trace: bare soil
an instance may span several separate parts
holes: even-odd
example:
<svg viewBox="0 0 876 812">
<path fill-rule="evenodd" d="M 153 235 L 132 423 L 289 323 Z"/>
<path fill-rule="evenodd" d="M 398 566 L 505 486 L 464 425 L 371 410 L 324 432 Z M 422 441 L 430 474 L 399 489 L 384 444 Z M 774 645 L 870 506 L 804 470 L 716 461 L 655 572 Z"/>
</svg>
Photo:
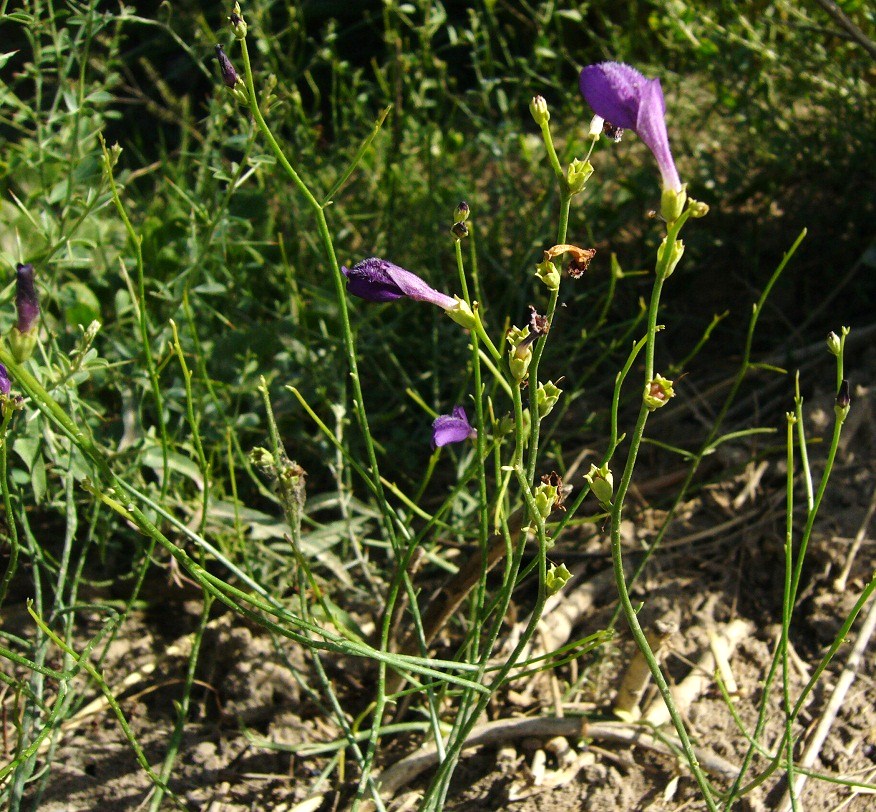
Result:
<svg viewBox="0 0 876 812">
<path fill-rule="evenodd" d="M 300 649 L 219 609 L 209 622 L 200 657 L 192 703 L 169 786 L 191 811 L 345 809 L 357 778 L 352 758 L 346 758 L 344 785 L 336 786 L 337 768 L 321 786 L 317 780 L 329 756 L 291 755 L 290 746 L 335 740 L 339 732 L 301 685 L 317 685 L 312 666 Z M 735 709 L 746 731 L 754 730 L 765 675 L 778 637 L 784 564 L 784 454 L 765 454 L 733 474 L 718 475 L 683 507 L 682 517 L 633 589 L 646 630 L 664 621 L 673 630 L 662 648 L 664 665 L 673 682 L 680 682 L 709 648 L 709 632 L 739 618 L 752 624 L 730 657 Z M 456 774 L 446 808 L 466 812 L 494 809 L 607 811 L 704 809 L 694 783 L 678 759 L 645 746 L 631 746 L 584 736 L 563 757 L 541 740 L 513 740 L 467 751 Z M 844 444 L 812 541 L 791 636 L 790 695 L 798 695 L 873 572 L 874 541 L 865 519 L 875 491 L 873 409 L 868 391 L 857 389 Z M 152 769 L 159 769 L 170 741 L 200 605 L 187 590 L 167 581 L 152 598 L 152 608 L 132 615 L 102 665 Z M 96 704 L 71 716 L 58 740 L 46 779 L 35 781 L 30 797 L 34 807 L 51 812 L 144 809 L 150 786 L 111 710 L 92 685 L 84 690 Z M 621 620 L 614 640 L 554 674 L 512 684 L 490 708 L 490 719 L 585 711 L 593 719 L 611 719 L 614 695 L 635 649 Z M 821 773 L 876 783 L 876 659 L 871 648 L 864 658 L 814 768 Z M 704 691 L 685 712 L 695 745 L 738 766 L 747 746 L 711 673 L 706 673 Z M 632 563 L 659 524 L 666 480 L 640 479 L 626 534 Z M 806 784 L 802 808 L 813 810 L 873 810 L 874 798 L 848 787 L 813 778 Z M 801 715 L 796 733 L 804 739 L 820 719 L 856 637 L 856 630 L 838 652 Z M 336 692 L 354 708 L 362 708 L 372 674 L 367 663 L 324 660 Z M 599 535 L 566 552 L 576 574 L 569 590 L 611 567 L 605 536 Z M 608 626 L 617 602 L 607 596 L 576 622 L 573 640 Z M 828 439 L 832 420 L 831 395 L 823 392 L 810 398 L 809 432 Z M 778 810 L 783 785 L 771 778 L 736 807 L 749 810 Z M 779 680 L 773 685 L 763 742 L 774 743 L 784 727 Z M 428 772 L 398 792 L 391 809 L 414 809 Z M 403 738 L 386 746 L 384 768 L 417 746 L 415 739 Z M 843 590 L 835 587 L 856 535 L 864 536 Z M 82 640 L 96 632 L 100 616 L 83 617 Z M 7 694 L 4 706 L 7 743 L 11 740 L 12 698 Z M 810 449 L 817 482 L 825 444 Z M 656 698 L 649 688 L 639 707 L 646 708 Z M 448 633 L 437 647 L 453 643 Z M 768 762 L 756 756 L 755 769 Z"/>
</svg>

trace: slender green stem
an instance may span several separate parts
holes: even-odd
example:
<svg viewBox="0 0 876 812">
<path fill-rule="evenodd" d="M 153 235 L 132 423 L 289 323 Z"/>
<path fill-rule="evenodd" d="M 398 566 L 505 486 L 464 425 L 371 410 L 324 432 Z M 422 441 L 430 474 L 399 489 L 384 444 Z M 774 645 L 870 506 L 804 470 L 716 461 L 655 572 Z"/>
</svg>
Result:
<svg viewBox="0 0 876 812">
<path fill-rule="evenodd" d="M 497 690 L 501 686 L 534 635 L 547 598 L 545 583 L 548 542 L 544 521 L 539 514 L 525 475 L 520 466 L 516 466 L 514 472 L 525 500 L 529 518 L 533 522 L 538 542 L 538 595 L 528 622 L 515 647 L 502 666 L 495 673 L 488 687 L 488 692 L 482 695 L 469 713 L 464 723 L 458 727 L 447 749 L 446 757 L 439 767 L 422 802 L 421 809 L 425 812 L 435 812 L 442 808 L 451 777 L 466 740 Z M 477 679 L 480 684 L 488 664 L 488 659 L 508 607 L 523 557 L 527 533 L 523 529 L 517 548 L 513 555 L 511 576 L 504 594 L 500 597 L 496 611 L 497 620 L 490 640 L 484 651 Z"/>
<path fill-rule="evenodd" d="M 0 608 L 2 608 L 9 585 L 17 569 L 19 550 L 18 533 L 13 511 L 7 471 L 8 457 L 8 430 L 13 413 L 13 409 L 11 403 L 5 403 L 0 406 L 2 413 L 2 424 L 0 424 L 0 492 L 2 496 L 6 520 L 9 545 L 9 560 L 0 585 Z"/>
<path fill-rule="evenodd" d="M 134 251 L 137 283 L 137 300 L 135 304 L 140 334 L 140 338 L 156 411 L 156 418 L 161 439 L 161 448 L 163 468 L 161 487 L 162 500 L 167 493 L 170 483 L 170 468 L 169 464 L 170 442 L 164 416 L 164 404 L 159 375 L 151 350 L 150 326 L 147 312 L 145 286 L 145 269 L 142 250 L 142 236 L 136 232 L 119 195 L 119 190 L 113 173 L 114 159 L 107 148 L 102 136 L 100 137 L 104 160 L 104 167 L 114 205 L 123 223 Z"/>
<path fill-rule="evenodd" d="M 785 546 L 785 574 L 783 598 L 781 636 L 778 654 L 781 656 L 782 678 L 782 700 L 785 713 L 785 737 L 787 758 L 786 765 L 788 786 L 792 796 L 792 803 L 796 809 L 796 798 L 793 791 L 794 781 L 794 758 L 793 715 L 791 697 L 789 654 L 788 644 L 793 606 L 791 595 L 791 589 L 793 566 L 793 520 L 794 498 L 794 424 L 798 418 L 789 413 L 786 417 L 786 523 Z M 797 404 L 798 413 L 802 402 L 798 393 Z M 801 442 L 801 447 L 805 447 L 805 442 Z"/>
<path fill-rule="evenodd" d="M 611 545 L 613 566 L 621 609 L 664 701 L 682 745 L 685 757 L 709 809 L 718 812 L 707 777 L 700 766 L 682 718 L 676 706 L 667 682 L 642 628 L 630 598 L 624 567 L 621 534 L 622 514 L 626 496 L 631 483 L 637 456 L 649 413 L 647 405 L 643 402 L 630 439 L 630 445 L 623 473 L 611 506 Z M 653 381 L 658 312 L 663 285 L 668 275 L 671 251 L 680 230 L 689 215 L 689 209 L 670 226 L 658 257 L 648 314 L 645 353 L 645 388 Z"/>
<path fill-rule="evenodd" d="M 335 290 L 344 348 L 353 388 L 354 408 L 365 445 L 371 471 L 371 479 L 381 512 L 385 530 L 397 557 L 396 566 L 400 566 L 402 552 L 390 514 L 380 478 L 376 454 L 368 423 L 347 306 L 345 286 L 323 207 L 290 163 L 269 128 L 260 110 L 246 40 L 239 39 L 244 67 L 244 77 L 251 113 L 276 159 L 310 207 L 316 220 L 317 229 L 330 268 Z M 386 703 L 385 685 L 386 679 L 386 664 L 381 660 L 378 665 L 377 686 L 371 739 L 354 805 L 358 806 L 367 785 L 367 776 L 376 753 L 381 721 Z M 386 651 L 389 644 L 389 624 L 384 622 L 381 629 L 381 650 Z M 387 606 L 386 617 L 391 616 L 393 606 Z"/>
<path fill-rule="evenodd" d="M 803 567 L 803 563 L 817 515 L 826 490 L 838 450 L 844 421 L 844 416 L 837 415 L 834 423 L 831 443 L 822 475 L 812 508 L 809 512 L 802 534 L 793 576 L 789 598 L 791 605 L 795 604 Z"/>
</svg>

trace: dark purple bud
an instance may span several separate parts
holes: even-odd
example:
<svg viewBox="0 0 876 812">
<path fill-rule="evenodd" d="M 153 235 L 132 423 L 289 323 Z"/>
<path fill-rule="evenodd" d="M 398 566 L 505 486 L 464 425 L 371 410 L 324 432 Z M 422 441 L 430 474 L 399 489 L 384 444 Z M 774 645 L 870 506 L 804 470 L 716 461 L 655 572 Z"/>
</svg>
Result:
<svg viewBox="0 0 876 812">
<path fill-rule="evenodd" d="M 16 306 L 18 318 L 16 326 L 21 335 L 28 333 L 34 328 L 40 312 L 39 301 L 34 282 L 34 269 L 32 264 L 16 264 Z"/>
<path fill-rule="evenodd" d="M 661 173 L 663 189 L 681 193 L 682 187 L 670 150 L 665 120 L 665 102 L 659 79 L 650 80 L 628 65 L 612 62 L 604 62 L 585 67 L 580 74 L 580 89 L 584 97 L 595 113 L 610 123 L 614 128 L 631 129 L 645 142 L 655 156 Z"/>
<path fill-rule="evenodd" d="M 215 46 L 223 82 L 228 89 L 233 89 L 240 80 L 240 78 L 233 65 L 220 44 Z"/>
<path fill-rule="evenodd" d="M 461 240 L 465 238 L 469 235 L 469 229 L 464 221 L 460 221 L 453 224 L 450 231 L 457 240 Z"/>
<path fill-rule="evenodd" d="M 419 301 L 425 301 L 438 306 L 447 311 L 458 309 L 457 300 L 432 288 L 420 277 L 388 261 L 373 256 L 360 262 L 350 268 L 342 267 L 342 273 L 347 277 L 347 289 L 352 294 L 371 302 L 386 302 L 405 297 Z"/>
<path fill-rule="evenodd" d="M 11 390 L 11 382 L 6 367 L 2 364 L 0 364 L 0 395 L 9 395 Z"/>
<path fill-rule="evenodd" d="M 849 381 L 843 378 L 836 399 L 836 406 L 842 410 L 848 410 L 850 406 L 850 388 Z"/>
<path fill-rule="evenodd" d="M 463 406 L 455 406 L 450 415 L 441 415 L 434 420 L 432 427 L 432 448 L 441 447 L 451 443 L 461 442 L 477 436 L 477 430 L 470 425 Z"/>
</svg>

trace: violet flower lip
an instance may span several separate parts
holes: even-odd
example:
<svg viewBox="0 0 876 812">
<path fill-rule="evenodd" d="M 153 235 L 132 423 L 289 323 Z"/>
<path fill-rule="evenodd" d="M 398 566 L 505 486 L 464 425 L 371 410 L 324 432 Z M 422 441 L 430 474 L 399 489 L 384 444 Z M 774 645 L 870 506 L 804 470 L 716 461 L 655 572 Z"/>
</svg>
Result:
<svg viewBox="0 0 876 812">
<path fill-rule="evenodd" d="M 462 442 L 477 435 L 477 430 L 472 427 L 462 406 L 455 406 L 450 415 L 441 415 L 434 420 L 432 426 L 432 448 L 442 447 L 448 444 Z"/>
<path fill-rule="evenodd" d="M 9 395 L 11 390 L 11 382 L 6 367 L 0 362 L 0 395 Z"/>
<path fill-rule="evenodd" d="M 432 288 L 420 277 L 384 259 L 372 257 L 358 263 L 351 268 L 342 267 L 342 272 L 347 279 L 347 288 L 350 293 L 365 300 L 375 302 L 386 302 L 406 297 L 418 301 L 425 301 L 438 306 L 447 311 L 458 307 L 457 300 Z"/>
<path fill-rule="evenodd" d="M 615 127 L 633 130 L 651 150 L 658 164 L 664 190 L 681 192 L 683 188 L 670 150 L 665 118 L 665 102 L 659 79 L 648 79 L 633 68 L 623 63 L 605 62 L 585 67 L 581 72 L 579 83 L 581 92 L 587 102 L 596 114 Z"/>
</svg>

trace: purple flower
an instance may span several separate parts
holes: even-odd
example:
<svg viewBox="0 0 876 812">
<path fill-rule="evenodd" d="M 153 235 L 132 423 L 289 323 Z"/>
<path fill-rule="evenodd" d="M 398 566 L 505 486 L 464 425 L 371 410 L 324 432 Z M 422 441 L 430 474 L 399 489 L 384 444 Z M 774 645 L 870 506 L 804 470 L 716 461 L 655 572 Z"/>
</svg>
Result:
<svg viewBox="0 0 876 812">
<path fill-rule="evenodd" d="M 457 310 L 459 306 L 459 301 L 434 289 L 418 276 L 388 261 L 373 256 L 358 263 L 349 269 L 345 267 L 341 269 L 347 280 L 347 289 L 352 294 L 371 302 L 386 302 L 405 297 L 434 304 L 446 311 Z"/>
<path fill-rule="evenodd" d="M 11 390 L 11 382 L 6 367 L 0 362 L 0 395 L 9 395 Z"/>
<path fill-rule="evenodd" d="M 34 329 L 40 310 L 38 297 L 35 289 L 33 264 L 16 264 L 16 306 L 18 317 L 16 326 L 20 334 L 25 334 Z"/>
<path fill-rule="evenodd" d="M 612 62 L 604 62 L 585 67 L 580 74 L 580 89 L 585 99 L 595 113 L 616 128 L 631 129 L 645 142 L 655 156 L 661 173 L 664 190 L 683 191 L 670 149 L 665 121 L 665 102 L 659 79 L 648 79 L 628 65 Z"/>
<path fill-rule="evenodd" d="M 469 422 L 463 406 L 455 406 L 450 415 L 441 415 L 435 419 L 432 425 L 432 448 L 441 447 L 451 443 L 461 442 L 477 436 L 477 431 Z"/>
</svg>

